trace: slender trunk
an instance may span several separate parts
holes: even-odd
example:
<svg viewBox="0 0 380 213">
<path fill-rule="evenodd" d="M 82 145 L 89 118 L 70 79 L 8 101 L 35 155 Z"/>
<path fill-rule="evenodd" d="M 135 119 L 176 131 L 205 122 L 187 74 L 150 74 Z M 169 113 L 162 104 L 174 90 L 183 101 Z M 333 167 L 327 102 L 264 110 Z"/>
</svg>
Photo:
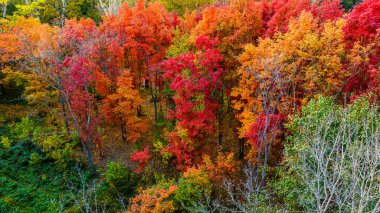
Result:
<svg viewBox="0 0 380 213">
<path fill-rule="evenodd" d="M 155 124 L 159 123 L 158 122 L 158 112 L 157 103 L 157 99 L 155 96 L 153 100 L 154 102 L 154 110 Z"/>
<path fill-rule="evenodd" d="M 92 119 L 91 114 L 91 109 L 92 107 L 91 102 L 92 101 L 88 100 L 88 106 L 87 119 L 86 128 L 87 146 L 87 155 L 89 164 L 92 169 L 94 174 L 96 175 L 97 173 L 97 169 L 93 161 L 92 154 L 92 141 L 91 134 L 89 130 L 90 130 L 91 120 Z M 88 93 L 86 94 L 90 94 L 89 90 L 86 85 L 85 90 Z"/>
<path fill-rule="evenodd" d="M 239 138 L 239 153 L 238 155 L 240 160 L 244 160 L 244 153 L 245 139 L 243 138 Z"/>
<path fill-rule="evenodd" d="M 62 1 L 61 16 L 61 26 L 63 27 L 65 25 L 66 13 L 66 9 L 67 1 L 65 0 L 60 0 Z"/>
<path fill-rule="evenodd" d="M 0 84 L 1 92 L 3 96 L 6 96 L 7 93 L 3 84 Z"/>
<path fill-rule="evenodd" d="M 138 117 L 142 117 L 142 109 L 140 104 L 138 107 L 137 105 L 137 115 Z"/>
<path fill-rule="evenodd" d="M 7 1 L 3 6 L 3 13 L 2 16 L 4 20 L 6 18 L 7 8 Z"/>
<path fill-rule="evenodd" d="M 65 103 L 62 96 L 62 94 L 60 91 L 59 96 L 59 101 L 61 105 L 64 119 L 65 123 L 65 124 L 67 135 L 70 135 L 71 134 L 70 130 L 69 123 L 66 110 Z"/>
<path fill-rule="evenodd" d="M 121 128 L 122 141 L 125 143 L 127 142 L 126 131 L 126 126 L 127 125 L 123 124 L 122 123 Z"/>
<path fill-rule="evenodd" d="M 155 93 L 155 89 L 153 89 L 153 86 L 152 81 L 149 81 L 150 85 L 150 88 L 152 100 L 154 104 L 154 116 L 156 126 L 158 122 L 158 114 L 157 101 L 157 97 Z"/>
<path fill-rule="evenodd" d="M 94 174 L 97 174 L 97 169 L 93 161 L 92 154 L 92 143 L 91 139 L 89 135 L 91 133 L 87 132 L 86 131 L 88 141 L 86 142 L 88 143 L 87 156 L 88 162 Z"/>
<path fill-rule="evenodd" d="M 159 105 L 159 112 L 162 116 L 163 112 L 163 108 L 161 103 L 157 104 Z"/>
<path fill-rule="evenodd" d="M 224 94 L 222 90 L 220 97 L 219 103 L 218 118 L 218 143 L 220 147 L 222 145 L 223 135 L 222 131 L 223 117 L 223 109 L 224 101 L 223 103 Z"/>
<path fill-rule="evenodd" d="M 92 155 L 91 152 L 92 148 L 91 139 L 89 136 L 88 132 L 86 130 L 86 136 L 88 141 L 87 144 L 88 149 L 87 150 L 86 145 L 81 136 L 81 128 L 77 119 L 73 112 L 69 101 L 67 96 L 65 96 L 65 101 L 67 105 L 71 116 L 74 122 L 76 127 L 77 135 L 82 146 L 84 156 L 87 160 L 94 174 L 97 174 L 97 170 L 95 165 L 92 159 Z"/>
</svg>

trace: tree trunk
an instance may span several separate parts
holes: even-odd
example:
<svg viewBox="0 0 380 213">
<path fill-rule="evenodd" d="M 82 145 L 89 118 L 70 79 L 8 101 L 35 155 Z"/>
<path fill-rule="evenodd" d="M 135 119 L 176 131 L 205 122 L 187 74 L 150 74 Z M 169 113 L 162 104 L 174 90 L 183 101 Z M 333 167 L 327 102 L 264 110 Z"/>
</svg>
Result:
<svg viewBox="0 0 380 213">
<path fill-rule="evenodd" d="M 2 16 L 4 20 L 6 18 L 7 8 L 7 2 L 6 2 L 3 7 L 3 13 Z"/>
<path fill-rule="evenodd" d="M 245 139 L 243 138 L 239 138 L 239 153 L 238 155 L 240 160 L 243 160 L 244 158 L 244 153 Z"/>
<path fill-rule="evenodd" d="M 222 129 L 223 121 L 223 110 L 224 100 L 223 102 L 224 94 L 222 90 L 220 97 L 219 103 L 218 116 L 218 143 L 220 147 L 222 145 L 223 135 Z"/>
<path fill-rule="evenodd" d="M 63 115 L 65 123 L 66 131 L 69 136 L 71 134 L 70 130 L 69 123 L 68 119 L 65 105 L 62 95 L 61 91 L 59 94 L 59 101 L 61 105 L 63 113 Z"/>
<path fill-rule="evenodd" d="M 6 96 L 7 92 L 3 84 L 0 84 L 1 92 L 2 95 L 5 96 Z"/>
<path fill-rule="evenodd" d="M 153 100 L 154 102 L 154 112 L 155 124 L 159 123 L 158 122 L 158 112 L 157 103 L 157 99 L 155 96 Z"/>
<path fill-rule="evenodd" d="M 154 115 L 155 123 L 157 126 L 158 120 L 158 111 L 157 100 L 158 102 L 157 97 L 155 91 L 157 89 L 153 89 L 154 84 L 153 86 L 152 81 L 149 81 L 151 94 L 152 100 L 154 104 Z"/>
<path fill-rule="evenodd" d="M 138 117 L 142 117 L 142 109 L 140 104 L 137 108 L 137 113 Z"/>
<path fill-rule="evenodd" d="M 65 0 L 60 0 L 62 1 L 61 16 L 61 26 L 63 27 L 65 24 L 66 15 L 66 11 L 67 1 Z"/>
<path fill-rule="evenodd" d="M 88 139 L 88 143 L 87 156 L 88 162 L 92 170 L 95 175 L 97 174 L 97 169 L 93 161 L 92 154 L 92 144 L 91 139 Z"/>
<path fill-rule="evenodd" d="M 123 124 L 122 123 L 121 128 L 122 141 L 125 143 L 127 142 L 126 131 L 126 126 L 127 125 Z"/>
</svg>

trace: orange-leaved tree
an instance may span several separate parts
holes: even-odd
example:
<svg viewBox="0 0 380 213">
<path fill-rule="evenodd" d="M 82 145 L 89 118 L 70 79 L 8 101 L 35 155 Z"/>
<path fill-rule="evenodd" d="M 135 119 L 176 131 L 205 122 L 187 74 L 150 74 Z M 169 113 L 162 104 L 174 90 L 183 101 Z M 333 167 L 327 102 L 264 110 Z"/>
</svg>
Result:
<svg viewBox="0 0 380 213">
<path fill-rule="evenodd" d="M 321 25 L 317 18 L 310 13 L 303 12 L 299 18 L 290 20 L 288 33 L 278 34 L 272 39 L 268 38 L 260 39 L 257 46 L 253 44 L 247 45 L 240 59 L 242 66 L 239 70 L 240 78 L 239 84 L 235 87 L 232 94 L 235 98 L 234 107 L 240 113 L 236 116 L 241 121 L 240 136 L 247 138 L 252 150 L 247 157 L 259 166 L 264 166 L 264 171 L 267 164 L 280 160 L 282 134 L 283 136 L 282 126 L 285 116 L 296 112 L 302 104 L 317 94 L 333 95 L 338 98 L 342 97 L 343 89 L 349 73 L 342 72 L 345 53 L 343 30 L 345 20 L 328 21 Z M 263 173 L 262 179 L 266 177 Z M 277 152 L 277 156 L 272 155 Z"/>
</svg>

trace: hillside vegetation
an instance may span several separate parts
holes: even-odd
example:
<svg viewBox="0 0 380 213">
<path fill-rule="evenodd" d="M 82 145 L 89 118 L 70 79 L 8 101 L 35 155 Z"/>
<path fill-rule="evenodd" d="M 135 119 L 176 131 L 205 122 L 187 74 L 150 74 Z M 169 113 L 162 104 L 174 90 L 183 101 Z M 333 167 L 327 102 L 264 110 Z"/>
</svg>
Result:
<svg viewBox="0 0 380 213">
<path fill-rule="evenodd" d="M 112 0 L 40 0 L 34 1 L 0 0 L 2 15 L 0 19 L 0 212 L 126 212 L 130 213 L 191 212 L 380 212 L 380 0 L 351 1 L 347 0 L 233 0 L 229 1 L 193 0 L 120 1 Z"/>
</svg>

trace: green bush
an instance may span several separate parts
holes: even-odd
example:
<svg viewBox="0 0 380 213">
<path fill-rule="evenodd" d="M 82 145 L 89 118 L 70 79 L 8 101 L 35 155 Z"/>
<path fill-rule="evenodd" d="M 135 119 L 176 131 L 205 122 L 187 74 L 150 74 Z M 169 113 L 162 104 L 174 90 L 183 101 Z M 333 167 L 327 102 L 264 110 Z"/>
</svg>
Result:
<svg viewBox="0 0 380 213">
<path fill-rule="evenodd" d="M 126 195 L 128 194 L 132 194 L 134 185 L 135 185 L 135 177 L 128 167 L 126 167 L 123 163 L 119 162 L 109 162 L 107 166 L 107 170 L 104 175 L 105 177 L 105 181 L 111 188 L 116 190 Z"/>
<path fill-rule="evenodd" d="M 36 164 L 40 163 L 43 159 L 43 157 L 39 154 L 35 152 L 33 152 L 30 156 L 29 164 Z"/>
<path fill-rule="evenodd" d="M 203 170 L 191 168 L 184 173 L 183 177 L 179 180 L 177 184 L 178 188 L 175 193 L 174 199 L 179 205 L 188 210 L 191 211 L 194 204 L 204 199 L 205 197 L 210 195 L 212 186 L 209 180 L 207 174 Z"/>
</svg>

